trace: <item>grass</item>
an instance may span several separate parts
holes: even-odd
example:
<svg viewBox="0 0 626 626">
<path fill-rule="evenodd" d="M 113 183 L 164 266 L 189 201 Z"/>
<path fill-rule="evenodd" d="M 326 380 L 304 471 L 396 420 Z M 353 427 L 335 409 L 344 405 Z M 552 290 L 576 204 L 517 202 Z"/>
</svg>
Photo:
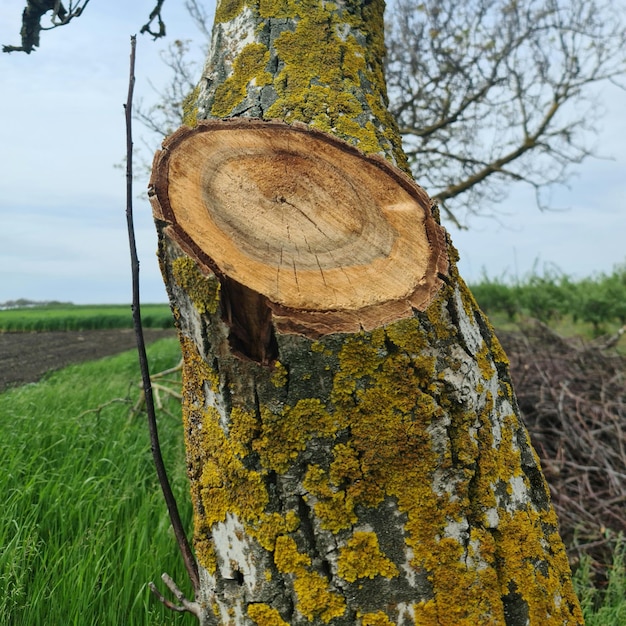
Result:
<svg viewBox="0 0 626 626">
<path fill-rule="evenodd" d="M 132 352 L 58 371 L 40 382 L 0 394 L 0 493 L 4 494 L 0 520 L 0 623 L 15 626 L 58 624 L 82 626 L 103 625 L 193 624 L 193 619 L 170 612 L 153 599 L 146 582 L 153 580 L 159 585 L 161 572 L 166 571 L 189 592 L 186 575 L 178 553 L 152 462 L 145 417 L 129 418 L 128 404 L 112 403 L 98 412 L 84 413 L 89 409 L 129 394 L 129 381 L 139 380 L 136 353 Z M 185 473 L 181 423 L 168 417 L 161 420 L 161 437 L 183 517 L 189 527 L 191 514 Z M 148 351 L 155 371 L 177 364 L 180 355 L 176 340 L 163 340 L 152 345 Z"/>
<path fill-rule="evenodd" d="M 584 560 L 574 576 L 574 583 L 585 617 L 586 626 L 626 626 L 626 539 L 621 536 L 616 548 L 613 565 L 609 573 L 609 578 L 607 588 L 601 590 L 593 588 L 590 583 L 591 575 L 590 561 Z"/>
<path fill-rule="evenodd" d="M 132 314 L 130 305 L 75 305 L 63 303 L 0 310 L 0 331 L 22 332 L 37 331 L 81 330 L 123 328 L 132 328 Z M 141 304 L 143 325 L 147 328 L 168 328 L 173 327 L 173 320 L 169 305 L 165 304 Z"/>
</svg>

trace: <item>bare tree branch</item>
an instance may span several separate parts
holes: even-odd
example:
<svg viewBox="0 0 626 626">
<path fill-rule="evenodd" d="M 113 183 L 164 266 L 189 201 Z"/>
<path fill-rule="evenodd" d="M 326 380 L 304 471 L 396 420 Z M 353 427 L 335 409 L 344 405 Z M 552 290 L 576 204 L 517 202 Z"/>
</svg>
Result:
<svg viewBox="0 0 626 626">
<path fill-rule="evenodd" d="M 149 20 L 140 30 L 141 35 L 146 32 L 152 36 L 154 40 L 167 36 L 166 35 L 166 27 L 161 15 L 162 7 L 165 0 L 157 0 L 157 4 L 150 14 Z M 152 22 L 156 19 L 158 23 L 158 31 L 152 31 Z"/>
<path fill-rule="evenodd" d="M 599 83 L 612 81 L 619 84 L 626 74 L 625 33 L 610 4 L 599 0 L 561 0 L 513 2 L 506 0 L 399 0 L 388 19 L 388 57 L 386 66 L 392 113 L 396 116 L 416 178 L 440 204 L 447 219 L 460 226 L 473 214 L 482 214 L 506 197 L 511 182 L 522 181 L 535 188 L 539 208 L 547 208 L 541 193 L 552 184 L 565 182 L 576 164 L 595 154 L 589 138 L 602 111 L 597 95 Z"/>
<path fill-rule="evenodd" d="M 3 45 L 3 52 L 9 52 L 21 51 L 30 54 L 40 43 L 40 32 L 68 24 L 72 19 L 81 15 L 89 0 L 80 0 L 76 2 L 70 0 L 67 8 L 58 0 L 27 0 L 22 16 L 21 41 L 21 46 Z M 42 18 L 50 11 L 51 26 L 45 27 L 41 24 Z"/>
<path fill-rule="evenodd" d="M 176 539 L 194 591 L 199 590 L 199 581 L 198 566 L 188 541 L 163 460 L 159 439 L 154 400 L 141 318 L 139 282 L 139 262 L 135 238 L 133 212 L 133 188 L 132 155 L 133 151 L 132 128 L 132 107 L 135 77 L 134 73 L 136 42 L 134 35 L 131 39 L 130 74 L 127 101 L 125 105 L 126 137 L 127 156 L 126 163 L 126 191 L 127 205 L 126 212 L 131 262 L 132 284 L 132 311 L 145 399 L 152 453 L 159 481 L 164 497 Z"/>
<path fill-rule="evenodd" d="M 203 5 L 196 0 L 185 0 L 185 7 L 188 13 L 194 22 L 195 25 L 202 34 L 206 38 L 207 48 L 211 38 L 212 15 L 207 12 Z"/>
<path fill-rule="evenodd" d="M 158 89 L 151 82 L 150 84 L 156 96 L 155 104 L 146 107 L 140 100 L 133 117 L 161 139 L 170 134 L 182 124 L 183 103 L 196 86 L 198 70 L 198 63 L 189 59 L 190 53 L 190 40 L 174 40 L 160 55 L 163 62 L 171 73 L 171 79 L 164 88 Z"/>
<path fill-rule="evenodd" d="M 200 620 L 202 616 L 202 609 L 199 603 L 188 600 L 177 586 L 171 577 L 167 573 L 163 573 L 161 577 L 163 581 L 180 603 L 180 605 L 177 605 L 168 600 L 159 592 L 154 583 L 150 582 L 149 587 L 153 593 L 162 604 L 171 610 L 179 613 L 188 612 L 195 616 Z"/>
<path fill-rule="evenodd" d="M 169 135 L 183 123 L 183 104 L 197 86 L 200 59 L 206 57 L 211 36 L 212 17 L 198 0 L 185 0 L 185 7 L 204 40 L 199 44 L 197 56 L 192 50 L 191 40 L 176 40 L 169 44 L 166 50 L 161 52 L 161 58 L 171 74 L 171 78 L 164 88 L 158 88 L 150 83 L 156 96 L 156 103 L 149 106 L 140 101 L 134 114 L 136 120 L 161 139 Z M 155 146 L 148 146 L 150 155 L 154 152 Z M 147 170 L 151 169 L 151 155 Z"/>
</svg>

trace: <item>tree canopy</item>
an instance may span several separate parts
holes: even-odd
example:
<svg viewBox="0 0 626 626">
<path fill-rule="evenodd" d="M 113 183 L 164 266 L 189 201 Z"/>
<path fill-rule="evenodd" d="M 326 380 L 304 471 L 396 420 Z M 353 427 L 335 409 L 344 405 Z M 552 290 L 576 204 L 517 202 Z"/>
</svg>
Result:
<svg viewBox="0 0 626 626">
<path fill-rule="evenodd" d="M 599 83 L 623 79 L 626 68 L 624 24 L 617 20 L 614 6 L 593 0 L 474 0 L 468 3 L 461 0 L 399 0 L 389 13 L 387 38 L 388 54 L 386 67 L 391 109 L 399 125 L 412 169 L 453 222 L 462 224 L 467 217 L 503 200 L 513 182 L 522 181 L 536 189 L 538 206 L 547 207 L 543 193 L 548 185 L 565 181 L 575 165 L 594 153 L 592 142 L 594 125 L 602 116 Z"/>
</svg>

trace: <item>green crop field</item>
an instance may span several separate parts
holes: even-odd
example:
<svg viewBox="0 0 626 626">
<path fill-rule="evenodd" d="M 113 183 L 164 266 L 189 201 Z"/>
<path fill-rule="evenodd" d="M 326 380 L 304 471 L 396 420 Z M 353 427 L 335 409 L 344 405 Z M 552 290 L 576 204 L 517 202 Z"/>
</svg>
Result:
<svg viewBox="0 0 626 626">
<path fill-rule="evenodd" d="M 599 274 L 576 281 L 558 270 L 545 270 L 543 274 L 533 273 L 521 279 L 512 281 L 484 276 L 480 282 L 469 286 L 481 308 L 488 314 L 497 327 L 504 328 L 525 317 L 531 317 L 547 323 L 564 335 L 580 334 L 590 337 L 613 331 L 626 324 L 626 264 L 614 268 L 612 274 Z"/>
<path fill-rule="evenodd" d="M 65 303 L 52 304 L 21 307 L 0 310 L 0 332 L 5 331 L 23 332 L 28 331 L 91 330 L 98 329 L 133 328 L 131 305 L 76 305 Z M 169 305 L 165 304 L 141 304 L 143 326 L 147 328 L 168 328 L 173 327 L 173 320 Z"/>
</svg>

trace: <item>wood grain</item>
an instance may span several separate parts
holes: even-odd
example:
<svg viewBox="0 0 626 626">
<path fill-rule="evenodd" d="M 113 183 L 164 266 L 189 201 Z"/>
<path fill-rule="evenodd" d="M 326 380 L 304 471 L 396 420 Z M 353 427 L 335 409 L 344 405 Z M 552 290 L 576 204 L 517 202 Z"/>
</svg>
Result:
<svg viewBox="0 0 626 626">
<path fill-rule="evenodd" d="M 374 327 L 426 307 L 442 284 L 439 275 L 448 271 L 444 231 L 431 216 L 430 200 L 425 191 L 382 158 L 367 157 L 348 144 L 307 126 L 239 119 L 235 121 L 206 121 L 193 128 L 184 127 L 166 140 L 155 158 L 150 192 L 155 218 L 169 223 L 166 232 L 204 268 L 231 279 L 266 297 L 280 325 L 290 331 L 322 333 Z"/>
</svg>

